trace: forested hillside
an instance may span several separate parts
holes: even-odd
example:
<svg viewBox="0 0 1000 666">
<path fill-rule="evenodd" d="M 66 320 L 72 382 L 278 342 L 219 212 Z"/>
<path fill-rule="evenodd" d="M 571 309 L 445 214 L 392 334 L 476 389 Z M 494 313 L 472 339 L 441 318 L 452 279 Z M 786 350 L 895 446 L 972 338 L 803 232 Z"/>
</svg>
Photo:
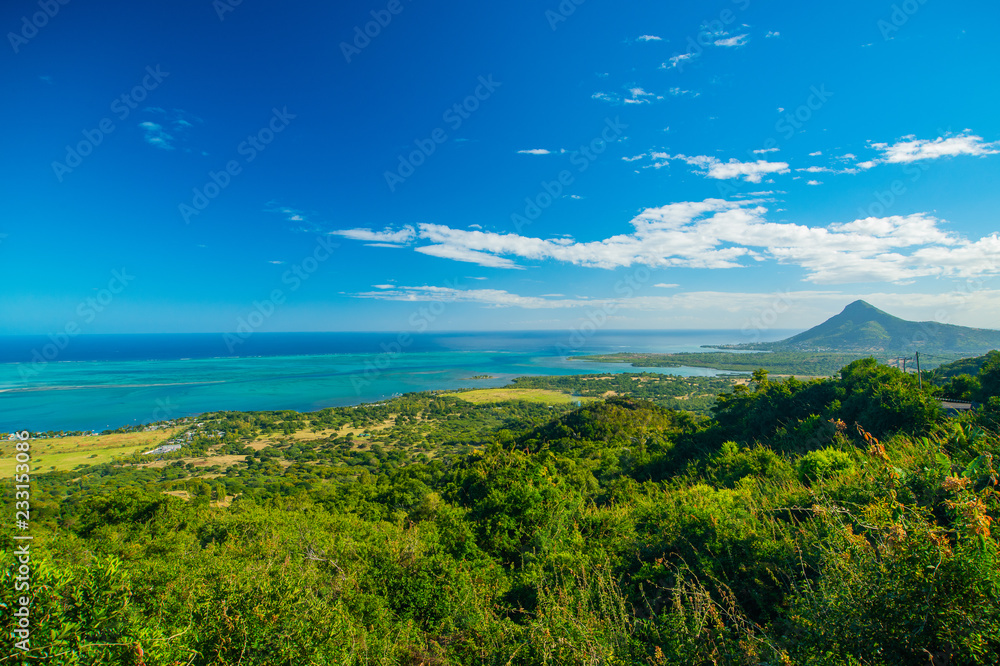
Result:
<svg viewBox="0 0 1000 666">
<path fill-rule="evenodd" d="M 674 410 L 628 394 L 622 378 L 581 407 L 516 401 L 473 404 L 454 394 L 417 394 L 379 405 L 318 411 L 205 414 L 187 447 L 210 456 L 199 467 L 190 451 L 166 454 L 154 463 L 140 457 L 36 477 L 33 492 L 33 641 L 24 663 L 137 665 L 478 664 L 992 664 L 1000 650 L 1000 564 L 993 522 L 998 515 L 996 455 L 1000 454 L 1000 398 L 993 382 L 995 364 L 985 363 L 977 376 L 981 410 L 949 419 L 939 407 L 934 385 L 865 358 L 847 365 L 835 379 L 771 381 L 765 371 L 719 395 L 708 416 Z M 4 570 L 0 604 L 14 606 L 14 532 L 5 524 L 0 540 Z M 5 647 L 11 652 L 12 619 L 3 614 Z M 639 391 L 652 391 L 649 381 L 631 380 Z"/>
</svg>

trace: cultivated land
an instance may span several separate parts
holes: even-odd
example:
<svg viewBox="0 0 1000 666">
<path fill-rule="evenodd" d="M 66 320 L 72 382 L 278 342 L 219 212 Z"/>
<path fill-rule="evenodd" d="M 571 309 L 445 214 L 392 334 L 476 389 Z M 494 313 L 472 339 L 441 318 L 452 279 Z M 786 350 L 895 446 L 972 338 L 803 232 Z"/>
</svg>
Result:
<svg viewBox="0 0 1000 666">
<path fill-rule="evenodd" d="M 71 436 L 32 440 L 31 445 L 32 468 L 34 472 L 63 471 L 72 470 L 79 466 L 89 466 L 110 462 L 114 459 L 150 450 L 159 446 L 179 431 L 178 427 L 145 432 L 124 433 L 90 436 Z M 16 463 L 14 459 L 15 450 L 13 441 L 2 441 L 0 445 L 0 475 L 6 478 L 13 474 Z"/>
</svg>

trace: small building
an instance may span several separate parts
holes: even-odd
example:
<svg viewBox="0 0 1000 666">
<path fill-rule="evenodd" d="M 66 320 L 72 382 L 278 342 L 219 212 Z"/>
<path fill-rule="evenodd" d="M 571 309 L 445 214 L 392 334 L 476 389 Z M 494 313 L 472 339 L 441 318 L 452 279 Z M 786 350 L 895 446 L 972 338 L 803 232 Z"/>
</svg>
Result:
<svg viewBox="0 0 1000 666">
<path fill-rule="evenodd" d="M 158 455 L 171 452 L 176 451 L 182 448 L 182 445 L 178 444 L 172 445 L 164 445 L 156 448 L 150 451 L 144 453 L 143 455 Z"/>
<path fill-rule="evenodd" d="M 944 409 L 947 414 L 952 416 L 971 411 L 976 411 L 980 405 L 976 402 L 956 400 L 947 399 L 943 399 L 939 401 L 940 406 Z"/>
</svg>

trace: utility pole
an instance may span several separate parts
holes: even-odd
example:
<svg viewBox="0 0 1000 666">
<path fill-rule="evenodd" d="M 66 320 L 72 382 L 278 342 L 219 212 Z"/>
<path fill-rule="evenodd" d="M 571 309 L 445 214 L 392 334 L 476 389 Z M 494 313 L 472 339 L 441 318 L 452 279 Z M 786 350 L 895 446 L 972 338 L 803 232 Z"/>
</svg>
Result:
<svg viewBox="0 0 1000 666">
<path fill-rule="evenodd" d="M 918 382 L 919 387 L 922 391 L 922 378 L 920 369 L 919 358 L 919 351 L 915 351 L 915 356 L 917 368 Z"/>
</svg>

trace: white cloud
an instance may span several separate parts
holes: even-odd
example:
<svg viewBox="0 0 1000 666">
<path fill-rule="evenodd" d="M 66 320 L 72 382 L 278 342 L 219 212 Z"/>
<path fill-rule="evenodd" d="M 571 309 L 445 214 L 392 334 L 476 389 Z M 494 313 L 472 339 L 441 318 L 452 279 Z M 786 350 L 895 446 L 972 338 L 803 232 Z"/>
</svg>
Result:
<svg viewBox="0 0 1000 666">
<path fill-rule="evenodd" d="M 518 154 L 541 155 L 548 155 L 554 152 L 547 149 L 528 149 L 526 150 L 518 150 L 517 152 Z"/>
<path fill-rule="evenodd" d="M 174 150 L 174 144 L 173 146 L 174 137 L 166 132 L 162 125 L 149 121 L 145 121 L 138 125 L 144 132 L 144 140 L 151 145 L 166 150 Z"/>
<path fill-rule="evenodd" d="M 768 162 L 764 160 L 758 160 L 754 162 L 741 162 L 732 157 L 728 162 L 723 162 L 717 158 L 710 156 L 689 156 L 678 154 L 668 158 L 681 160 L 698 168 L 698 172 L 709 178 L 724 180 L 731 179 L 742 179 L 747 182 L 759 183 L 764 175 L 775 173 L 780 174 L 789 173 L 789 164 L 784 162 Z"/>
<path fill-rule="evenodd" d="M 724 47 L 737 47 L 745 45 L 747 43 L 748 33 L 717 40 L 713 43 L 717 46 Z"/>
<path fill-rule="evenodd" d="M 822 183 L 821 181 L 815 180 L 808 180 L 807 185 L 815 186 L 817 185 L 821 185 Z"/>
<path fill-rule="evenodd" d="M 665 283 L 659 283 L 652 286 L 659 288 L 663 288 L 668 289 L 677 288 L 681 285 L 670 283 L 671 284 Z"/>
<path fill-rule="evenodd" d="M 592 95 L 592 99 L 607 102 L 613 104 L 643 104 L 650 103 L 655 100 L 658 101 L 664 99 L 662 95 L 658 95 L 647 91 L 641 87 L 631 87 L 627 89 L 628 91 L 628 96 L 624 96 L 614 93 L 599 92 Z"/>
<path fill-rule="evenodd" d="M 389 229 L 382 231 L 373 231 L 369 229 L 355 229 L 335 230 L 328 233 L 353 240 L 377 243 L 407 244 L 416 238 L 416 233 L 414 227 L 407 225 L 397 231 L 393 231 Z"/>
<path fill-rule="evenodd" d="M 630 162 L 638 160 L 643 158 L 647 156 L 646 155 L 645 153 L 630 157 L 623 157 L 621 158 L 623 161 Z"/>
<path fill-rule="evenodd" d="M 780 32 L 776 31 L 770 31 L 764 36 L 767 38 L 775 38 L 780 37 Z"/>
<path fill-rule="evenodd" d="M 822 155 L 822 151 L 816 151 L 809 154 L 810 157 L 815 157 L 820 156 Z"/>
<path fill-rule="evenodd" d="M 488 253 L 452 244 L 437 244 L 415 248 L 417 252 L 436 257 L 477 264 L 481 266 L 505 269 L 517 269 L 521 268 L 511 260 Z"/>
<path fill-rule="evenodd" d="M 669 63 L 663 63 L 660 68 L 663 69 L 673 69 L 681 66 L 681 64 L 694 58 L 697 54 L 689 53 L 687 54 L 682 54 L 674 56 L 669 59 Z"/>
<path fill-rule="evenodd" d="M 765 154 L 773 152 L 779 152 L 781 148 L 774 147 L 770 148 L 752 150 L 754 154 Z"/>
<path fill-rule="evenodd" d="M 425 224 L 396 231 L 346 230 L 335 233 L 362 241 L 429 242 L 413 249 L 424 254 L 496 268 L 520 268 L 515 260 L 563 262 L 580 266 L 610 269 L 640 265 L 656 268 L 733 268 L 747 266 L 746 260 L 770 261 L 799 266 L 805 271 L 805 279 L 816 283 L 905 282 L 921 277 L 965 278 L 1000 274 L 1000 236 L 994 234 L 972 242 L 942 228 L 938 219 L 926 214 L 864 219 L 818 227 L 767 221 L 763 199 L 736 201 L 709 199 L 699 202 L 682 202 L 645 210 L 630 221 L 632 231 L 585 243 L 566 236 L 548 239 L 451 228 L 443 225 Z"/>
<path fill-rule="evenodd" d="M 646 98 L 661 99 L 662 98 L 639 87 L 633 87 L 628 90 L 631 97 L 624 99 L 624 103 L 629 104 L 650 103 L 651 100 Z"/>
<path fill-rule="evenodd" d="M 298 222 L 306 221 L 303 211 L 283 206 L 274 206 L 264 209 L 267 211 L 280 213 L 286 216 L 287 221 Z"/>
<path fill-rule="evenodd" d="M 829 167 L 812 166 L 804 168 L 797 168 L 796 172 L 817 173 L 850 174 L 854 174 L 858 172 L 858 168 L 848 167 L 841 169 L 836 169 Z"/>
<path fill-rule="evenodd" d="M 355 297 L 382 300 L 416 302 L 462 302 L 477 303 L 493 307 L 517 307 L 528 309 L 576 307 L 585 302 L 569 299 L 555 299 L 543 297 L 522 296 L 502 290 L 490 289 L 462 289 L 451 287 L 423 286 L 403 286 L 383 289 L 379 285 L 380 291 L 358 293 Z"/>
<path fill-rule="evenodd" d="M 971 130 L 966 129 L 960 135 L 939 137 L 932 140 L 916 139 L 915 135 L 910 135 L 891 145 L 884 143 L 871 143 L 871 147 L 882 152 L 882 161 L 889 163 L 907 163 L 922 160 L 962 155 L 981 156 L 999 153 L 1000 142 L 987 143 L 979 136 L 971 134 Z"/>
<path fill-rule="evenodd" d="M 654 41 L 662 41 L 662 37 L 651 35 L 643 35 L 638 37 L 636 41 L 641 41 L 645 42 Z"/>
</svg>

